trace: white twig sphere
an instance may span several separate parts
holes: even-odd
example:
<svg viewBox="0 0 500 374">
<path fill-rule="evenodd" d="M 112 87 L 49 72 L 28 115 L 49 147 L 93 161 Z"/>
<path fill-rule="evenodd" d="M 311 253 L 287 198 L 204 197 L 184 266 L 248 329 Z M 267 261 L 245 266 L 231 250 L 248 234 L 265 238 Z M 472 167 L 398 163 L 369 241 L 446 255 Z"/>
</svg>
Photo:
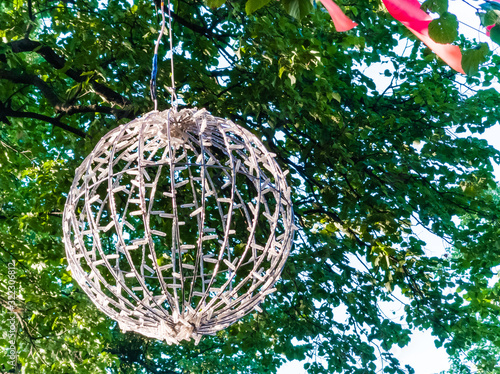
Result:
<svg viewBox="0 0 500 374">
<path fill-rule="evenodd" d="M 63 221 L 64 238 L 68 261 L 74 278 L 99 309 L 118 322 L 121 329 L 164 340 L 170 344 L 194 338 L 197 343 L 203 334 L 212 334 L 228 326 L 253 310 L 260 311 L 259 305 L 266 296 L 275 290 L 273 286 L 279 277 L 292 245 L 294 229 L 290 190 L 286 183 L 285 176 L 274 159 L 255 135 L 227 120 L 211 116 L 206 110 L 185 109 L 180 111 L 153 112 L 111 131 L 103 137 L 78 169 L 65 206 Z"/>
</svg>

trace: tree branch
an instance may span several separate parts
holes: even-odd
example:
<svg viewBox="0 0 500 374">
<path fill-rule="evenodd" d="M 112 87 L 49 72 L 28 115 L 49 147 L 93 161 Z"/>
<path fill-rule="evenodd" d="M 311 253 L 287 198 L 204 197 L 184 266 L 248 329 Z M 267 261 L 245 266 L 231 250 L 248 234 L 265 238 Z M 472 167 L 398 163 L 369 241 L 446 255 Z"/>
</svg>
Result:
<svg viewBox="0 0 500 374">
<path fill-rule="evenodd" d="M 33 7 L 32 0 L 28 0 L 27 3 L 28 7 L 28 11 L 29 21 L 25 34 L 25 37 L 28 37 L 32 31 L 34 27 L 35 23 L 35 18 L 33 12 Z"/>
<path fill-rule="evenodd" d="M 0 70 L 0 79 L 5 79 L 10 81 L 14 83 L 19 83 L 29 85 L 33 85 L 37 87 L 53 107 L 57 109 L 61 105 L 61 101 L 55 92 L 47 83 L 37 76 L 32 74 L 22 73 L 10 70 Z"/>
<path fill-rule="evenodd" d="M 74 105 L 62 102 L 53 89 L 44 81 L 35 75 L 8 70 L 0 70 L 0 79 L 5 79 L 15 83 L 17 83 L 36 86 L 53 107 L 58 114 L 67 115 L 72 115 L 78 113 L 94 113 L 96 112 L 114 115 L 117 119 L 126 118 L 134 119 L 134 113 L 129 109 L 120 109 L 111 107 L 95 105 L 84 106 Z"/>
<path fill-rule="evenodd" d="M 46 61 L 56 69 L 61 69 L 65 67 L 66 63 L 65 59 L 57 54 L 52 48 L 43 45 L 39 42 L 25 38 L 8 43 L 14 53 L 31 52 L 35 52 L 42 56 Z M 94 78 L 91 78 L 90 83 L 97 94 L 110 103 L 120 106 L 126 106 L 131 105 L 131 101 L 103 84 L 96 82 Z M 71 68 L 70 68 L 65 71 L 66 75 L 77 82 L 82 82 L 88 78 L 81 75 L 85 72 Z M 6 60 L 5 55 L 0 55 L 0 60 Z"/>
<path fill-rule="evenodd" d="M 231 36 L 231 34 L 219 34 L 215 33 L 208 28 L 192 23 L 181 17 L 177 14 L 171 11 L 172 18 L 178 23 L 208 38 L 213 38 L 220 41 L 227 43 L 225 39 Z"/>
<path fill-rule="evenodd" d="M 132 119 L 135 118 L 134 113 L 129 109 L 120 109 L 111 107 L 96 105 L 80 106 L 82 105 L 65 105 L 56 112 L 65 115 L 71 115 L 79 113 L 99 113 L 110 114 L 114 115 L 117 119 L 126 118 Z"/>
<path fill-rule="evenodd" d="M 72 133 L 78 136 L 83 138 L 87 136 L 82 130 L 69 126 L 63 123 L 58 119 L 37 113 L 29 112 L 24 112 L 13 110 L 3 103 L 0 102 L 0 120 L 4 120 L 4 117 L 24 118 L 28 118 L 37 119 L 51 124 L 64 130 Z"/>
</svg>

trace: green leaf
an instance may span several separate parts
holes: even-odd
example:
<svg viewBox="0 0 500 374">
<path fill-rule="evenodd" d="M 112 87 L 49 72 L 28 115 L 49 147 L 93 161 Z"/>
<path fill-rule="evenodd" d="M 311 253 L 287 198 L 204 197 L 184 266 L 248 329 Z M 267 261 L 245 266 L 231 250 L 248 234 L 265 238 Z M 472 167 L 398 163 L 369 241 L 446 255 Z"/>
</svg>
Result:
<svg viewBox="0 0 500 374">
<path fill-rule="evenodd" d="M 468 50 L 462 53 L 462 66 L 464 70 L 467 75 L 474 75 L 478 72 L 478 68 L 480 64 L 484 62 L 489 51 L 489 49 L 486 43 L 481 43 L 479 48 Z"/>
<path fill-rule="evenodd" d="M 247 3 L 246 1 L 245 10 L 248 15 L 252 13 L 266 5 L 271 1 L 269 0 L 248 0 Z"/>
<path fill-rule="evenodd" d="M 54 330 L 55 327 L 58 319 L 60 318 L 58 317 L 56 317 L 53 322 L 52 325 L 51 329 Z"/>
<path fill-rule="evenodd" d="M 227 0 L 206 0 L 206 2 L 207 6 L 213 9 L 217 8 L 223 5 L 226 1 Z"/>
<path fill-rule="evenodd" d="M 495 10 L 491 10 L 484 13 L 478 13 L 479 19 L 480 17 L 481 25 L 484 27 L 495 24 L 500 18 L 500 11 Z"/>
<path fill-rule="evenodd" d="M 497 23 L 493 28 L 490 29 L 490 36 L 491 40 L 498 44 L 500 44 L 500 27 Z"/>
<path fill-rule="evenodd" d="M 430 22 L 429 27 L 429 35 L 435 42 L 445 44 L 453 42 L 457 38 L 458 34 L 458 21 L 455 15 L 445 12 L 441 17 L 437 19 Z"/>
<path fill-rule="evenodd" d="M 288 14 L 297 19 L 301 19 L 312 11 L 313 7 L 310 0 L 283 0 L 282 3 L 284 8 Z"/>
<path fill-rule="evenodd" d="M 440 14 L 441 15 L 448 11 L 448 0 L 427 0 L 421 5 L 421 9 L 427 12 L 431 12 Z"/>
<path fill-rule="evenodd" d="M 280 79 L 282 75 L 286 68 L 283 66 L 281 67 L 280 67 L 278 75 L 279 75 L 279 77 Z"/>
<path fill-rule="evenodd" d="M 22 0 L 14 0 L 13 3 L 15 9 L 17 10 L 23 7 L 24 1 Z"/>
</svg>

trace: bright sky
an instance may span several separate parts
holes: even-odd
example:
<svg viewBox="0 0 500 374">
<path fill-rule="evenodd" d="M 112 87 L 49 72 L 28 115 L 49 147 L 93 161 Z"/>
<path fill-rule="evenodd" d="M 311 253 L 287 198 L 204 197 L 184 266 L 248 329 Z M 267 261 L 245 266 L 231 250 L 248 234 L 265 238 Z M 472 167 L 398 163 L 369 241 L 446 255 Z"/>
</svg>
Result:
<svg viewBox="0 0 500 374">
<path fill-rule="evenodd" d="M 434 340 L 429 331 L 415 331 L 412 336 L 412 340 L 410 344 L 402 349 L 393 349 L 394 354 L 399 360 L 402 365 L 408 364 L 414 368 L 416 374 L 435 374 L 449 369 L 448 356 L 443 348 L 435 349 Z M 484 30 L 480 25 L 479 19 L 475 14 L 475 10 L 462 0 L 450 0 L 450 12 L 456 15 L 459 21 L 461 21 L 460 32 L 471 38 L 477 39 L 482 42 L 488 42 L 490 45 L 490 49 L 494 50 L 498 46 L 490 41 L 491 40 L 482 33 L 476 30 Z M 422 230 L 419 234 L 422 240 L 427 241 L 429 250 L 441 255 L 444 251 L 445 247 L 441 240 Z M 496 148 L 500 150 L 500 124 L 498 124 L 478 137 L 485 139 Z M 303 362 L 294 361 L 285 364 L 279 369 L 278 374 L 303 374 L 307 372 L 303 368 Z M 382 67 L 374 67 L 375 74 L 382 72 L 386 69 L 386 65 Z M 500 168 L 497 164 L 495 171 L 498 180 L 500 180 Z M 370 73 L 378 82 L 379 84 L 383 85 L 383 78 L 378 78 Z M 471 0 L 471 4 L 477 6 L 483 2 Z M 394 306 L 396 313 L 398 312 L 398 306 Z M 498 53 L 498 49 L 494 52 Z"/>
</svg>

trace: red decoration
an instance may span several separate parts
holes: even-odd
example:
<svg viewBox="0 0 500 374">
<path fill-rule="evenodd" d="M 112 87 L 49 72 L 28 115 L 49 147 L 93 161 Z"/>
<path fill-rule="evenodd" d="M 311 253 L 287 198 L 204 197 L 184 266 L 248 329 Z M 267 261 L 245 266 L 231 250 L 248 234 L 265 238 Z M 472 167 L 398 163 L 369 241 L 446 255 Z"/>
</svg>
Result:
<svg viewBox="0 0 500 374">
<path fill-rule="evenodd" d="M 462 56 L 459 47 L 449 44 L 440 44 L 431 39 L 428 33 L 428 27 L 433 18 L 420 8 L 420 3 L 416 0 L 382 0 L 390 14 L 404 25 L 442 59 L 446 63 L 451 67 L 460 73 L 465 74 L 461 64 Z"/>
<path fill-rule="evenodd" d="M 486 27 L 486 36 L 490 37 L 490 30 L 497 25 L 495 24 L 487 26 Z"/>
<path fill-rule="evenodd" d="M 336 31 L 340 32 L 347 31 L 357 26 L 357 23 L 354 22 L 345 15 L 338 5 L 331 0 L 319 0 L 327 10 L 331 17 L 336 29 Z"/>
<path fill-rule="evenodd" d="M 438 43 L 431 39 L 428 32 L 429 23 L 433 20 L 431 16 L 421 9 L 418 0 L 382 0 L 388 11 L 393 17 L 404 25 L 416 36 L 423 42 L 445 62 L 451 67 L 460 73 L 465 74 L 461 64 L 462 56 L 459 46 Z M 357 24 L 347 17 L 338 5 L 331 0 L 319 0 L 325 7 L 329 13 L 338 32 L 348 31 L 357 26 Z M 489 27 L 487 33 L 489 36 L 489 31 L 492 27 Z M 500 0 L 493 0 L 496 2 L 500 2 Z"/>
</svg>

